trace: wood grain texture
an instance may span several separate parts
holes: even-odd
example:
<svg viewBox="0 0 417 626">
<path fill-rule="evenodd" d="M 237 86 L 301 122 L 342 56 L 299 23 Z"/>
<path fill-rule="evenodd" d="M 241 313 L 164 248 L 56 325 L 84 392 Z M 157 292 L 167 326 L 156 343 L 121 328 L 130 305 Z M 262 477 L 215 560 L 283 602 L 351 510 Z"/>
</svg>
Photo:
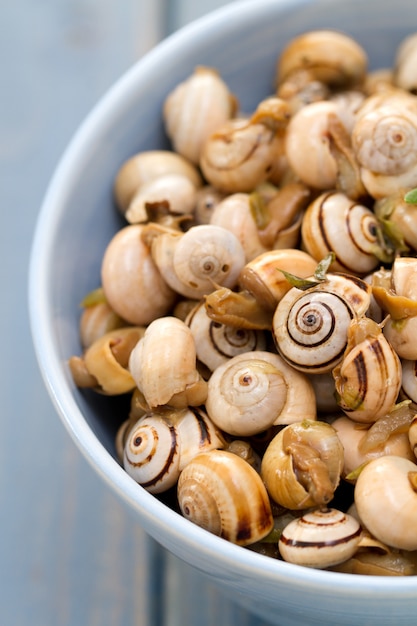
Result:
<svg viewBox="0 0 417 626">
<path fill-rule="evenodd" d="M 27 275 L 30 247 L 36 220 L 44 192 L 58 160 L 76 128 L 104 92 L 125 70 L 164 36 L 196 16 L 226 2 L 171 2 L 152 0 L 15 0 L 0 7 L 1 110 L 0 121 L 0 181 L 2 205 L 0 234 L 1 322 L 2 333 L 0 439 L 0 576 L 0 625 L 9 626 L 157 626 L 227 624 L 260 624 L 222 597 L 206 579 L 167 553 L 145 536 L 132 515 L 89 466 L 62 427 L 45 389 L 34 357 L 27 313 Z M 176 20 L 169 24 L 168 14 Z"/>
</svg>

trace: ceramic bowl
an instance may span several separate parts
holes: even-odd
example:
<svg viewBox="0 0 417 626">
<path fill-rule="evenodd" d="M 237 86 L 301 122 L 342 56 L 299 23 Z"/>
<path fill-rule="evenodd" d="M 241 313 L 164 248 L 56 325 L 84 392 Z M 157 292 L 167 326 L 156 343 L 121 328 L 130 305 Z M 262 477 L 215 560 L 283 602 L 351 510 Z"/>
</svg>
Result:
<svg viewBox="0 0 417 626">
<path fill-rule="evenodd" d="M 77 132 L 56 169 L 40 212 L 32 250 L 30 272 L 30 316 L 35 347 L 45 382 L 58 413 L 70 434 L 92 466 L 114 491 L 131 507 L 144 530 L 167 549 L 214 580 L 240 604 L 281 626 L 298 624 L 327 626 L 413 624 L 417 613 L 417 577 L 365 577 L 308 569 L 272 559 L 231 544 L 193 525 L 137 485 L 115 460 L 114 440 L 117 404 L 104 397 L 83 394 L 74 386 L 67 365 L 68 356 L 79 353 L 78 323 L 79 304 L 84 295 L 99 284 L 100 264 L 107 243 L 122 223 L 112 201 L 112 184 L 116 172 L 124 160 L 140 150 L 167 146 L 161 122 L 161 106 L 167 92 L 199 64 L 215 66 L 239 99 L 243 110 L 250 111 L 261 98 L 271 92 L 277 56 L 282 48 L 293 36 L 310 29 L 335 28 L 354 36 L 367 50 L 371 68 L 392 66 L 394 51 L 401 39 L 417 28 L 417 11 L 413 0 L 397 0 L 393 5 L 375 0 L 258 0 L 235 2 L 189 25 L 165 40 L 129 70 L 96 106 Z"/>
</svg>

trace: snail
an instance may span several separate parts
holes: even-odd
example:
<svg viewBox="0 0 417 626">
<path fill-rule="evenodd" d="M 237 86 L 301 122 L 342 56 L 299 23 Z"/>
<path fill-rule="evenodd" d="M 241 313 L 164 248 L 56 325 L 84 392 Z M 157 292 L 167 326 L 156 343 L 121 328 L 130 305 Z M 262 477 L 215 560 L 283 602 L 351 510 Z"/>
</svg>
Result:
<svg viewBox="0 0 417 626">
<path fill-rule="evenodd" d="M 101 280 L 105 297 L 110 306 L 117 314 L 128 322 L 135 325 L 147 325 L 154 319 L 169 312 L 178 296 L 167 284 L 161 275 L 151 256 L 149 248 L 142 241 L 144 225 L 138 224 L 132 224 L 120 229 L 112 238 L 107 246 L 103 256 L 101 267 Z"/>
<path fill-rule="evenodd" d="M 92 388 L 97 391 L 109 395 L 118 395 L 132 391 L 135 387 L 135 382 L 128 368 L 129 359 L 132 351 L 145 332 L 145 327 L 123 327 L 109 331 L 94 341 L 85 351 L 83 357 L 70 357 L 69 366 L 73 377 L 78 387 Z"/>
<path fill-rule="evenodd" d="M 381 326 L 369 318 L 363 316 L 352 320 L 348 329 L 348 342 L 343 359 L 333 370 L 338 403 L 341 409 L 354 421 L 366 423 L 371 423 L 388 413 L 395 403 L 401 388 L 401 361 L 394 350 L 383 334 Z"/>
<path fill-rule="evenodd" d="M 175 485 L 183 468 L 198 454 L 204 451 L 225 447 L 225 441 L 222 435 L 212 423 L 204 411 L 199 408 L 186 408 L 174 410 L 163 409 L 147 413 L 133 425 L 129 424 L 124 444 L 123 465 L 128 474 L 145 489 L 151 493 L 160 493 Z"/>
<path fill-rule="evenodd" d="M 351 275 L 328 273 L 326 279 L 305 290 L 294 287 L 289 290 L 279 302 L 273 317 L 273 334 L 279 353 L 295 368 L 308 373 L 323 373 L 332 370 L 343 357 L 347 342 L 347 333 L 352 319 L 365 313 L 370 303 L 370 286 L 362 280 Z"/>
<path fill-rule="evenodd" d="M 131 200 L 142 184 L 168 174 L 178 174 L 187 176 L 197 189 L 202 185 L 202 178 L 196 166 L 180 155 L 169 150 L 148 150 L 133 155 L 122 164 L 116 175 L 114 183 L 114 195 L 116 204 L 120 211 L 124 214 L 128 208 Z"/>
<path fill-rule="evenodd" d="M 282 51 L 277 62 L 277 83 L 280 85 L 297 72 L 304 71 L 309 73 L 311 79 L 319 81 L 333 88 L 350 88 L 361 85 L 365 77 L 368 63 L 367 54 L 357 41 L 345 34 L 330 30 L 313 30 L 292 38 Z"/>
<path fill-rule="evenodd" d="M 207 386 L 196 368 L 196 352 L 194 339 L 191 331 L 185 323 L 179 319 L 172 316 L 166 316 L 155 320 L 147 327 L 142 338 L 131 352 L 129 360 L 129 369 L 138 387 L 143 394 L 148 404 L 151 409 L 168 404 L 179 408 L 204 404 L 207 393 Z"/>
<path fill-rule="evenodd" d="M 262 459 L 261 474 L 269 494 L 275 502 L 289 509 L 300 510 L 315 506 L 325 507 L 333 499 L 334 493 L 339 483 L 344 461 L 343 448 L 336 431 L 331 425 L 321 421 L 304 420 L 287 426 L 277 433 L 267 447 Z"/>
<path fill-rule="evenodd" d="M 105 299 L 103 289 L 99 288 L 89 293 L 83 300 L 81 304 L 83 308 L 79 323 L 79 330 L 81 346 L 85 349 L 91 345 L 94 341 L 106 333 L 110 331 L 127 325 L 126 321 L 116 314 Z"/>
<path fill-rule="evenodd" d="M 205 307 L 204 302 L 200 302 L 190 313 L 185 320 L 186 324 L 190 327 L 192 333 L 195 341 L 197 358 L 212 371 L 220 365 L 238 354 L 244 353 L 255 350 L 266 350 L 267 339 L 264 331 L 241 328 L 230 326 L 213 321 L 208 315 Z"/>
<path fill-rule="evenodd" d="M 289 166 L 300 180 L 315 190 L 323 191 L 331 189 L 336 189 L 345 193 L 353 200 L 362 197 L 366 193 L 362 182 L 360 169 L 351 144 L 350 131 L 355 115 L 345 100 L 328 99 L 307 104 L 294 114 L 289 122 L 285 138 L 285 153 Z"/>
<path fill-rule="evenodd" d="M 267 179 L 273 173 L 276 157 L 282 153 L 283 137 L 283 132 L 291 115 L 288 106 L 282 99 L 271 97 L 261 102 L 254 113 L 249 119 L 241 118 L 235 118 L 218 128 L 206 141 L 201 154 L 200 165 L 204 178 L 211 184 L 221 191 L 229 193 L 242 192 L 250 192 Z"/>
<path fill-rule="evenodd" d="M 403 91 L 391 90 L 368 97 L 358 113 L 351 137 L 354 154 L 361 168 L 361 178 L 364 185 L 369 194 L 376 199 L 395 194 L 399 188 L 413 187 L 417 185 L 417 109 L 415 97 Z"/>
<path fill-rule="evenodd" d="M 312 385 L 305 375 L 295 370 L 276 354 L 259 350 L 255 350 L 231 358 L 214 370 L 208 382 L 207 400 L 205 405 L 208 414 L 214 423 L 225 432 L 237 436 L 248 436 L 260 433 L 272 426 L 287 424 L 307 418 L 311 420 L 316 419 L 316 404 Z"/>
<path fill-rule="evenodd" d="M 210 223 L 225 228 L 235 234 L 242 245 L 245 252 L 245 261 L 249 261 L 267 250 L 260 240 L 257 225 L 251 207 L 251 193 L 232 193 L 227 196 L 218 203 L 211 216 Z"/>
<path fill-rule="evenodd" d="M 403 39 L 397 49 L 395 57 L 393 75 L 393 81 L 397 87 L 415 94 L 417 90 L 417 75 L 416 71 L 417 55 L 417 33 L 414 33 Z"/>
<path fill-rule="evenodd" d="M 132 197 L 125 213 L 126 220 L 130 223 L 140 223 L 148 221 L 152 210 L 164 218 L 166 214 L 176 216 L 191 216 L 194 210 L 197 199 L 197 191 L 195 185 L 188 177 L 183 174 L 165 174 L 142 184 L 137 191 Z"/>
<path fill-rule="evenodd" d="M 216 286 L 235 287 L 239 274 L 245 263 L 245 254 L 241 244 L 233 233 L 220 226 L 205 224 L 194 226 L 184 233 L 179 232 L 169 229 L 158 228 L 153 224 L 149 224 L 144 233 L 145 242 L 150 246 L 152 258 L 166 284 L 177 293 L 187 298 L 198 299 L 214 290 Z"/>
<path fill-rule="evenodd" d="M 257 542 L 267 536 L 273 527 L 273 518 L 268 495 L 259 474 L 250 464 L 234 453 L 224 450 L 214 450 L 196 455 L 182 471 L 179 477 L 177 488 L 178 503 L 182 514 L 185 518 L 214 534 L 236 544 L 244 546 Z"/>
<path fill-rule="evenodd" d="M 215 68 L 201 66 L 197 66 L 192 74 L 186 79 L 178 84 L 166 97 L 163 108 L 163 117 L 165 129 L 175 151 L 192 162 L 198 165 L 203 144 L 210 135 L 220 126 L 234 115 L 237 103 L 235 98 Z"/>
<path fill-rule="evenodd" d="M 301 228 L 302 248 L 318 261 L 323 258 L 331 251 L 335 251 L 335 259 L 331 266 L 331 271 L 346 272 L 363 276 L 373 271 L 378 265 L 383 255 L 387 256 L 386 260 L 391 260 L 383 240 L 382 228 L 375 215 L 370 209 L 361 204 L 354 201 L 342 192 L 332 191 L 326 191 L 316 198 L 308 207 L 304 215 Z"/>
<path fill-rule="evenodd" d="M 360 423 L 356 423 L 345 415 L 331 422 L 335 429 L 344 448 L 344 465 L 342 474 L 345 479 L 348 475 L 351 482 L 356 482 L 355 472 L 364 464 L 374 458 L 387 455 L 395 455 L 411 460 L 415 459 L 411 448 L 408 434 L 409 422 L 405 424 L 404 430 L 401 424 L 395 429 L 395 418 L 393 426 L 387 423 L 385 432 L 380 429 L 374 438 L 372 428 L 364 429 Z M 383 418 L 374 423 L 380 427 L 382 427 Z M 389 417 L 393 413 L 387 413 L 387 422 Z"/>
<path fill-rule="evenodd" d="M 388 455 L 372 460 L 366 464 L 359 475 L 355 486 L 354 499 L 360 520 L 374 537 L 391 547 L 402 550 L 417 550 L 417 536 L 415 530 L 417 519 L 417 464 L 407 459 L 392 455 Z"/>
<path fill-rule="evenodd" d="M 299 565 L 320 569 L 324 569 L 343 562 L 352 557 L 356 552 L 360 544 L 362 532 L 360 524 L 353 516 L 333 508 L 326 508 L 308 512 L 290 522 L 283 530 L 279 539 L 279 550 L 283 560 Z"/>
</svg>

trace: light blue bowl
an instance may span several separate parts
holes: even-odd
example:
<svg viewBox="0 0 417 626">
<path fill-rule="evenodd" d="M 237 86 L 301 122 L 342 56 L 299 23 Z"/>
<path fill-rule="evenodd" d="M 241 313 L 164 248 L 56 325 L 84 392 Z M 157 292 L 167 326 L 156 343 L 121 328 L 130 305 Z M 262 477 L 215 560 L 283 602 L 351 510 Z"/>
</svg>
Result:
<svg viewBox="0 0 417 626">
<path fill-rule="evenodd" d="M 127 475 L 114 458 L 115 421 L 112 413 L 116 405 L 103 397 L 88 399 L 75 388 L 66 364 L 68 357 L 79 353 L 78 332 L 79 303 L 85 294 L 98 285 L 101 260 L 108 241 L 122 223 L 112 203 L 112 182 L 119 167 L 133 152 L 166 146 L 161 123 L 161 106 L 166 93 L 200 63 L 218 68 L 246 111 L 271 92 L 277 55 L 284 44 L 295 35 L 309 29 L 336 28 L 352 35 L 365 47 L 373 68 L 392 65 L 395 48 L 404 36 L 417 29 L 417 10 L 414 0 L 397 0 L 392 5 L 376 0 L 255 0 L 231 4 L 181 30 L 159 45 L 122 77 L 90 114 L 67 149 L 50 184 L 38 221 L 31 259 L 30 276 L 30 315 L 35 348 L 46 385 L 58 412 L 69 432 L 92 466 L 136 513 L 138 522 L 154 539 L 185 561 L 212 577 L 238 602 L 276 624 L 287 626 L 296 624 L 381 626 L 415 624 L 417 612 L 417 577 L 363 577 L 308 569 L 274 560 L 228 543 L 191 524 L 141 488 Z"/>
</svg>

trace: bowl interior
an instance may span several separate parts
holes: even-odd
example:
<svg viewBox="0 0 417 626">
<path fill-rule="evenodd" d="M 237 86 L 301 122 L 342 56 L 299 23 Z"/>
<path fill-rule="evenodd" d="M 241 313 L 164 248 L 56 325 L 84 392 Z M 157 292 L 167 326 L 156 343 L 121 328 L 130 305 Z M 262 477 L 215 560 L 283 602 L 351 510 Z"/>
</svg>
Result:
<svg viewBox="0 0 417 626">
<path fill-rule="evenodd" d="M 394 5 L 380 4 L 379 0 L 339 2 L 332 0 L 259 0 L 255 3 L 249 0 L 231 4 L 172 35 L 127 72 L 98 104 L 82 125 L 64 155 L 53 177 L 40 213 L 31 255 L 29 300 L 32 331 L 40 367 L 52 399 L 67 429 L 93 467 L 136 512 L 139 522 L 154 538 L 181 558 L 223 582 L 227 588 L 246 595 L 236 598 L 270 618 L 280 606 L 283 624 L 291 623 L 300 616 L 300 592 L 311 607 L 311 623 L 353 624 L 346 612 L 354 596 L 358 620 L 366 614 L 371 623 L 389 624 L 395 614 L 398 623 L 406 623 L 417 607 L 417 580 L 368 578 L 365 585 L 361 577 L 308 570 L 273 560 L 227 543 L 190 524 L 135 484 L 115 461 L 114 435 L 128 407 L 121 401 L 81 392 L 75 388 L 66 364 L 68 357 L 80 352 L 78 333 L 79 305 L 85 294 L 99 285 L 101 258 L 111 237 L 124 223 L 113 206 L 112 187 L 115 174 L 123 161 L 140 150 L 169 147 L 160 121 L 162 103 L 169 90 L 192 72 L 196 65 L 215 66 L 238 98 L 243 111 L 251 111 L 261 98 L 272 93 L 276 59 L 283 46 L 296 34 L 316 28 L 336 28 L 354 36 L 367 50 L 371 68 L 392 66 L 395 50 L 401 39 L 412 31 L 416 15 L 413 1 L 398 0 Z M 333 596 L 325 607 L 322 601 L 331 587 Z M 259 607 L 252 605 L 255 596 Z"/>
</svg>

